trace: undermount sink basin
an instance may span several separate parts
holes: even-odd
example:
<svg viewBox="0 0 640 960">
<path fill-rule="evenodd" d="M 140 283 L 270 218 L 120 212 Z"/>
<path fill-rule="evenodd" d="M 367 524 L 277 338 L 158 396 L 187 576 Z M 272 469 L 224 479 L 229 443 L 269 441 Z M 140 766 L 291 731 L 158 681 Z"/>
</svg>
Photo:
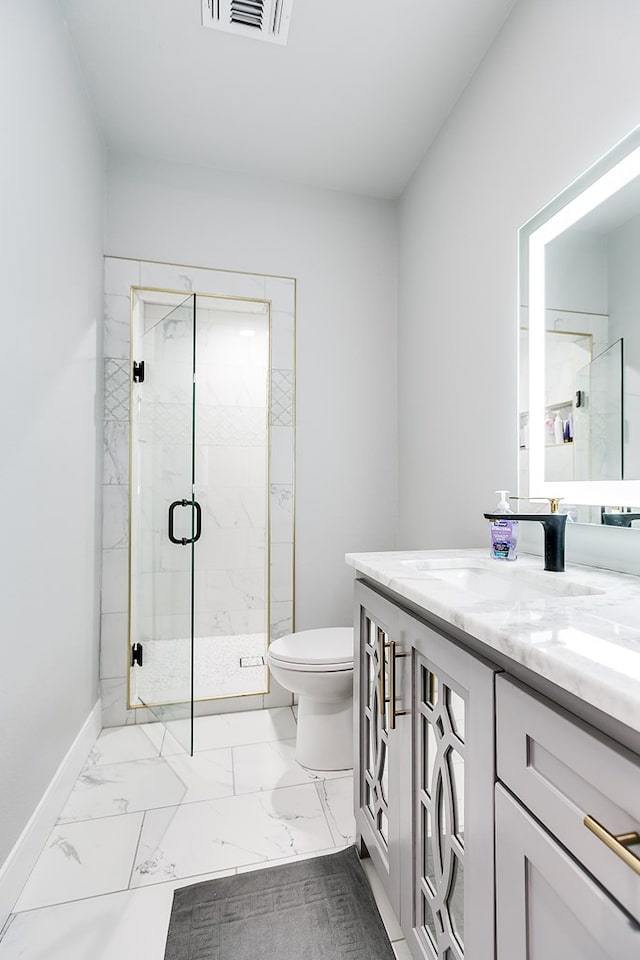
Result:
<svg viewBox="0 0 640 960">
<path fill-rule="evenodd" d="M 511 567 L 497 566 L 498 562 L 461 560 L 440 561 L 430 560 L 425 561 L 411 560 L 403 561 L 403 566 L 428 575 L 428 579 L 438 580 L 467 593 L 487 600 L 522 601 L 566 597 L 574 597 L 600 594 L 604 591 L 566 578 L 564 573 L 559 574 Z"/>
</svg>

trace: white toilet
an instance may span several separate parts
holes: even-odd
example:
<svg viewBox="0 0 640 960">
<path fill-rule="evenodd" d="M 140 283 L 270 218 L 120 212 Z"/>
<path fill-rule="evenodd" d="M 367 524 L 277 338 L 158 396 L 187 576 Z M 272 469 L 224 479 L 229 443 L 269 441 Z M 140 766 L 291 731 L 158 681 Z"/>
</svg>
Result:
<svg viewBox="0 0 640 960">
<path fill-rule="evenodd" d="M 272 674 L 279 684 L 299 697 L 296 760 L 304 767 L 321 770 L 350 769 L 353 765 L 353 673 L 354 639 L 353 627 L 345 628 L 323 628 L 298 632 L 276 639 L 269 645 L 267 659 Z"/>
</svg>

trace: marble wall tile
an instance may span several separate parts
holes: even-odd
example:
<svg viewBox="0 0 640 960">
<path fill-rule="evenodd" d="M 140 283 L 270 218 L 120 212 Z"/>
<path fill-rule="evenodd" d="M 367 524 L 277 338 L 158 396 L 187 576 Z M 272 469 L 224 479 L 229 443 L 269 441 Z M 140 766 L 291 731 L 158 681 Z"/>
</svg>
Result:
<svg viewBox="0 0 640 960">
<path fill-rule="evenodd" d="M 102 543 L 103 549 L 124 549 L 128 546 L 129 510 L 129 489 L 127 485 L 119 485 L 112 484 L 103 486 L 103 538 Z"/>
<path fill-rule="evenodd" d="M 271 429 L 271 483 L 280 484 L 293 484 L 293 459 L 292 455 L 294 434 L 293 426 L 280 426 L 274 425 Z"/>
<path fill-rule="evenodd" d="M 292 694 L 278 683 L 272 675 L 269 679 L 269 692 L 263 695 L 263 707 L 266 709 L 278 707 L 290 707 L 292 703 Z"/>
<path fill-rule="evenodd" d="M 277 484 L 271 483 L 271 543 L 289 543 L 293 541 L 293 513 L 294 495 L 293 484 Z"/>
<path fill-rule="evenodd" d="M 103 480 L 104 484 L 110 484 L 121 485 L 128 484 L 129 464 L 129 423 L 119 420 L 110 420 L 104 422 L 104 457 Z"/>
<path fill-rule="evenodd" d="M 102 719 L 103 727 L 125 726 L 135 723 L 136 710 L 128 710 L 126 705 L 127 687 L 127 678 L 111 678 L 101 680 L 100 684 L 102 707 Z"/>
<path fill-rule="evenodd" d="M 291 601 L 277 602 L 271 602 L 271 640 L 275 639 L 293 632 L 294 627 L 293 620 L 293 604 Z"/>
<path fill-rule="evenodd" d="M 129 420 L 130 387 L 130 360 L 116 359 L 105 359 L 104 364 L 104 420 Z"/>
<path fill-rule="evenodd" d="M 104 338 L 103 345 L 105 358 L 129 360 L 130 356 L 131 318 L 130 314 L 132 308 L 128 291 L 126 295 L 115 295 L 109 294 L 105 295 L 104 320 Z"/>
<path fill-rule="evenodd" d="M 245 297 L 252 299 L 267 299 L 265 291 L 265 277 L 257 274 L 246 274 L 227 271 L 212 271 L 208 290 L 204 291 L 228 296 Z"/>
<path fill-rule="evenodd" d="M 293 597 L 293 544 L 279 543 L 273 543 L 271 549 L 271 597 L 272 603 L 292 601 Z"/>
<path fill-rule="evenodd" d="M 128 609 L 128 550 L 116 549 L 114 550 L 103 550 L 102 593 L 102 613 L 126 613 Z"/>
<path fill-rule="evenodd" d="M 145 287 L 185 291 L 185 295 L 194 291 L 194 279 L 201 271 L 197 268 L 169 264 L 141 261 L 140 266 L 140 286 Z"/>
<path fill-rule="evenodd" d="M 263 570 L 252 571 L 240 568 L 236 570 L 206 570 L 206 593 L 202 599 L 202 607 L 198 608 L 203 612 L 207 610 L 212 612 L 229 611 L 234 625 L 233 612 L 248 610 L 264 609 L 265 578 Z"/>
<path fill-rule="evenodd" d="M 102 613 L 101 618 L 100 671 L 100 679 L 120 678 L 126 674 L 128 663 L 128 615 L 124 612 L 118 613 Z"/>
<path fill-rule="evenodd" d="M 142 812 L 127 815 L 60 825 L 54 828 L 24 888 L 15 908 L 19 912 L 57 903 L 95 896 L 127 888 L 130 871 L 143 819 Z"/>
<path fill-rule="evenodd" d="M 253 609 L 233 609 L 229 610 L 229 616 L 231 624 L 231 628 L 230 633 L 234 635 L 241 634 L 253 634 L 266 632 L 266 610 L 262 604 Z"/>
<path fill-rule="evenodd" d="M 293 312 L 295 305 L 295 280 L 290 278 L 265 277 L 265 297 L 272 301 L 272 310 L 277 311 Z"/>
<path fill-rule="evenodd" d="M 105 294 L 129 295 L 130 286 L 140 286 L 140 261 L 109 257 L 105 257 L 104 274 Z"/>
<path fill-rule="evenodd" d="M 265 277 L 258 275 L 237 273 L 196 267 L 148 262 L 142 261 L 140 265 L 140 283 L 142 287 L 163 288 L 188 292 L 265 299 Z"/>
<path fill-rule="evenodd" d="M 272 316 L 271 357 L 273 369 L 295 370 L 295 316 L 293 312 L 273 311 Z"/>
<path fill-rule="evenodd" d="M 202 701 L 194 705 L 194 715 L 198 717 L 216 716 L 214 715 L 261 711 L 263 704 L 263 698 L 261 694 L 227 698 L 218 700 Z M 196 736 L 195 749 L 200 749 L 199 740 Z"/>
</svg>

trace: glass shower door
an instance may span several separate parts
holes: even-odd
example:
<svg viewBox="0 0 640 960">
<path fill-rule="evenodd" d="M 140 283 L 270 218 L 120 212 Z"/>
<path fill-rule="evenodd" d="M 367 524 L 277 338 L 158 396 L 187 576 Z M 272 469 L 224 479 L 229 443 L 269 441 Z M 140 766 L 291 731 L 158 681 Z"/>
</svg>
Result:
<svg viewBox="0 0 640 960">
<path fill-rule="evenodd" d="M 131 426 L 131 489 L 130 638 L 132 662 L 130 672 L 130 706 L 146 706 L 188 753 L 193 751 L 193 656 L 195 575 L 194 548 L 201 531 L 201 510 L 194 497 L 195 463 L 194 379 L 195 361 L 195 294 L 170 310 L 161 304 L 144 304 L 144 312 L 133 339 L 134 371 Z"/>
<path fill-rule="evenodd" d="M 266 302 L 197 296 L 196 407 L 196 497 L 202 506 L 202 536 L 196 545 L 195 646 L 195 701 L 255 695 L 268 692 L 269 684 L 266 661 L 270 618 L 269 401 L 270 339 L 270 311 Z M 281 534 L 275 524 L 272 533 L 277 543 Z"/>
<path fill-rule="evenodd" d="M 576 374 L 576 401 L 574 429 L 575 480 L 620 480 L 624 475 L 623 444 L 623 342 L 620 338 Z"/>
</svg>

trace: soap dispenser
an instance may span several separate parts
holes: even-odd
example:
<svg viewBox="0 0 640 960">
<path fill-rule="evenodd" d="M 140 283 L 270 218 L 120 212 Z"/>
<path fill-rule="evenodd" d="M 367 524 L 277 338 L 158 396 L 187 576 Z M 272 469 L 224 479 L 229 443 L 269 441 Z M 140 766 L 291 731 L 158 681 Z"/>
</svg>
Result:
<svg viewBox="0 0 640 960">
<path fill-rule="evenodd" d="M 499 502 L 493 513 L 498 514 L 505 514 L 504 518 L 492 520 L 490 526 L 490 534 L 491 538 L 490 555 L 493 559 L 502 560 L 517 560 L 517 545 L 519 529 L 518 520 L 510 519 L 508 515 L 512 513 L 508 501 L 508 490 L 498 490 Z"/>
</svg>

